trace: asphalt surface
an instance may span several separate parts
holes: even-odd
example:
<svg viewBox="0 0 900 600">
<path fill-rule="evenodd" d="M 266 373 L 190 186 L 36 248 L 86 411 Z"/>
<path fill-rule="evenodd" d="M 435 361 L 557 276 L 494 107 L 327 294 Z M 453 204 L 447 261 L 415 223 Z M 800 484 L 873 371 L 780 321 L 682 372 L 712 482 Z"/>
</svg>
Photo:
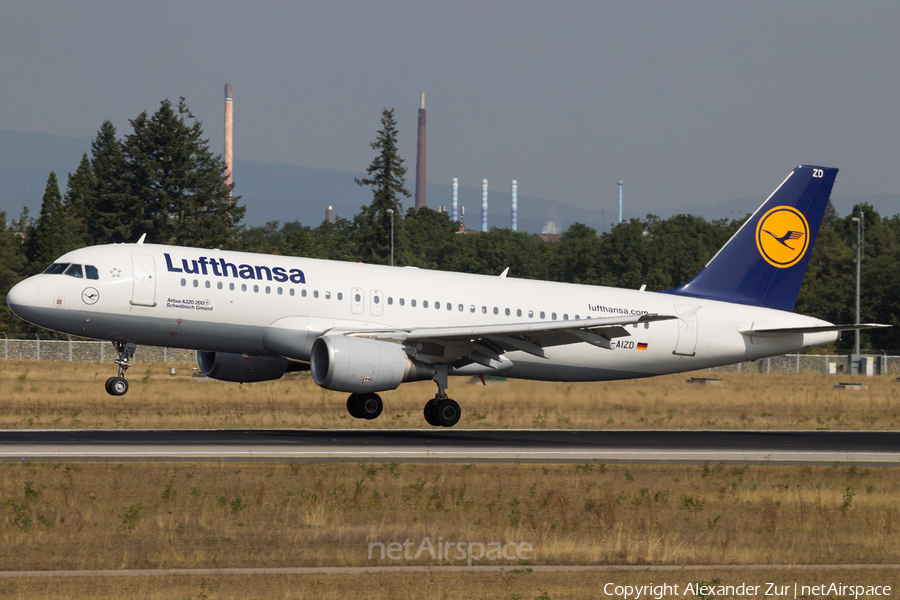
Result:
<svg viewBox="0 0 900 600">
<path fill-rule="evenodd" d="M 346 430 L 77 430 L 0 430 L 0 460 L 350 460 L 486 462 L 646 462 L 661 463 L 746 462 L 900 464 L 900 432 L 879 431 L 576 430 L 356 429 Z"/>
</svg>

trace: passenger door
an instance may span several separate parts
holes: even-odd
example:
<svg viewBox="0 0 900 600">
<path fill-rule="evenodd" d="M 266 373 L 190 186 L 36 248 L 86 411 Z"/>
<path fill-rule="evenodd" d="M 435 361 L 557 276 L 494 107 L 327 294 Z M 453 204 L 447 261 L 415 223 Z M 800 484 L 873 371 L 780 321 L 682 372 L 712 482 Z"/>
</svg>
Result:
<svg viewBox="0 0 900 600">
<path fill-rule="evenodd" d="M 155 296 L 156 288 L 156 278 L 154 257 L 147 255 L 132 254 L 133 280 L 133 294 L 131 302 L 132 305 L 153 307 L 156 306 Z"/>
</svg>

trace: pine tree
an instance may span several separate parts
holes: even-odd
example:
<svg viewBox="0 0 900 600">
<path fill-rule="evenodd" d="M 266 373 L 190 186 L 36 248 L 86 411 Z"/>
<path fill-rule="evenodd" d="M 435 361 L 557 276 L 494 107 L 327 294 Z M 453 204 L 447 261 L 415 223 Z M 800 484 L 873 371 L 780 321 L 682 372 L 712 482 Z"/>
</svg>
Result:
<svg viewBox="0 0 900 600">
<path fill-rule="evenodd" d="M 382 129 L 378 131 L 376 141 L 369 145 L 379 153 L 367 169 L 368 178 L 354 179 L 359 186 L 371 186 L 373 191 L 373 199 L 370 205 L 362 207 L 361 212 L 355 216 L 358 239 L 357 246 L 362 254 L 361 258 L 364 262 L 384 264 L 390 264 L 391 248 L 391 215 L 388 210 L 393 210 L 394 246 L 395 264 L 403 264 L 406 246 L 403 224 L 400 196 L 410 197 L 410 193 L 404 188 L 406 170 L 397 148 L 398 132 L 393 109 L 384 109 L 381 118 Z"/>
<path fill-rule="evenodd" d="M 13 227 L 6 227 L 7 219 L 5 211 L 0 211 L 0 330 L 14 336 L 25 327 L 25 323 L 10 312 L 6 302 L 6 295 L 11 287 L 21 279 L 24 273 L 27 262 L 22 247 L 22 240 Z"/>
<path fill-rule="evenodd" d="M 73 236 L 73 242 L 79 246 L 93 244 L 88 229 L 89 224 L 93 217 L 91 211 L 96 205 L 94 196 L 96 192 L 96 183 L 90 161 L 86 152 L 74 174 L 69 173 L 66 193 L 64 197 L 64 205 L 71 220 L 71 229 Z"/>
<path fill-rule="evenodd" d="M 45 268 L 56 258 L 73 248 L 71 226 L 71 221 L 63 204 L 55 172 L 51 171 L 46 186 L 39 217 L 36 222 L 27 246 L 27 257 L 29 262 L 28 271 L 32 274 L 41 272 Z"/>
<path fill-rule="evenodd" d="M 146 232 L 149 241 L 156 243 L 188 245 L 204 247 L 230 247 L 237 243 L 237 235 L 245 210 L 231 195 L 233 188 L 225 183 L 225 165 L 220 155 L 213 155 L 203 134 L 202 125 L 191 113 L 182 97 L 176 108 L 167 100 L 163 101 L 158 111 L 150 117 L 144 112 L 131 122 L 134 132 L 125 139 L 124 152 L 130 177 L 130 194 L 137 199 L 131 212 L 132 238 Z"/>
<path fill-rule="evenodd" d="M 135 201 L 130 193 L 129 178 L 122 141 L 116 138 L 116 129 L 108 119 L 102 125 L 91 145 L 92 155 L 91 164 L 95 185 L 94 193 L 86 199 L 90 202 L 85 208 L 85 214 L 90 215 L 87 224 L 87 237 L 91 244 L 115 243 L 127 241 L 131 238 L 130 216 L 134 210 Z"/>
</svg>

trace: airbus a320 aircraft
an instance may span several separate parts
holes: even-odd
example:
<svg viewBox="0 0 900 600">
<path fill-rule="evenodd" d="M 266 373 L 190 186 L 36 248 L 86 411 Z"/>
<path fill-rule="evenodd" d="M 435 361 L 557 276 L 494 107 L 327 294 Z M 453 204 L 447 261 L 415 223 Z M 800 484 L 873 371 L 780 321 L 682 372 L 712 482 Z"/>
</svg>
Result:
<svg viewBox="0 0 900 600">
<path fill-rule="evenodd" d="M 460 406 L 447 396 L 448 376 L 494 375 L 547 381 L 593 381 L 645 377 L 723 365 L 801 350 L 836 341 L 842 331 L 875 325 L 838 325 L 792 313 L 838 169 L 802 165 L 796 168 L 695 278 L 680 287 L 660 293 L 499 277 L 148 244 L 119 244 L 83 248 L 63 255 L 42 273 L 17 284 L 6 297 L 12 312 L 28 322 L 64 333 L 114 342 L 118 355 L 118 375 L 107 380 L 106 391 L 119 397 L 129 389 L 124 373 L 133 362 L 136 344 L 196 349 L 200 370 L 209 377 L 232 382 L 253 382 L 278 379 L 287 372 L 310 369 L 315 382 L 323 388 L 350 393 L 346 407 L 354 418 L 375 419 L 384 406 L 378 393 L 395 389 L 403 382 L 432 379 L 437 385 L 437 395 L 425 404 L 424 419 L 433 426 L 453 427 L 460 419 Z"/>
</svg>

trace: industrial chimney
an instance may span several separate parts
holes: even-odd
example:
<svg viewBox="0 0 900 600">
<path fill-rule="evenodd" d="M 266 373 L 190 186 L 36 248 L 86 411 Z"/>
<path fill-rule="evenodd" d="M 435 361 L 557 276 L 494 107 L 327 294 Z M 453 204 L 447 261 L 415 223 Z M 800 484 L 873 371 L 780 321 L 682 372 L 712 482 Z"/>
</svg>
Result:
<svg viewBox="0 0 900 600">
<path fill-rule="evenodd" d="M 233 107 L 232 84 L 225 84 L 225 105 L 224 128 L 224 161 L 226 166 L 225 179 L 226 185 L 230 185 L 233 180 Z M 229 200 L 232 194 L 229 191 Z"/>
<path fill-rule="evenodd" d="M 454 223 L 459 221 L 458 202 L 458 178 L 452 178 L 452 194 L 451 215 L 451 219 Z"/>
<path fill-rule="evenodd" d="M 517 231 L 517 180 L 512 180 L 511 185 L 511 227 L 512 231 Z"/>
<path fill-rule="evenodd" d="M 330 204 L 326 211 L 326 218 L 327 222 L 334 224 L 334 213 L 333 208 Z"/>
<path fill-rule="evenodd" d="M 426 123 L 425 100 L 424 92 L 420 92 L 420 108 L 418 112 L 418 136 L 417 153 L 416 176 L 415 205 L 416 211 L 427 206 L 426 195 Z"/>
<path fill-rule="evenodd" d="M 619 180 L 618 185 L 618 223 L 622 224 L 623 220 L 623 182 Z"/>
<path fill-rule="evenodd" d="M 488 180 L 483 178 L 482 185 L 482 213 L 481 228 L 482 232 L 488 232 Z"/>
</svg>

